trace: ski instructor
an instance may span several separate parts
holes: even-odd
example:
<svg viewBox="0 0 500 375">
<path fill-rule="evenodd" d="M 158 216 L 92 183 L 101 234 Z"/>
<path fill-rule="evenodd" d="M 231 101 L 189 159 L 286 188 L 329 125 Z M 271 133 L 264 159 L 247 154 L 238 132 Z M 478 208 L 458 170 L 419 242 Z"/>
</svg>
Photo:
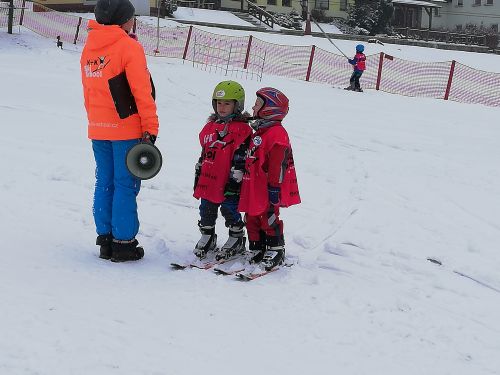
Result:
<svg viewBox="0 0 500 375">
<path fill-rule="evenodd" d="M 154 97 L 154 89 L 142 46 L 129 34 L 133 26 L 135 9 L 130 0 L 98 0 L 94 11 L 96 20 L 88 21 L 88 37 L 81 56 L 81 68 L 85 107 L 88 119 L 88 136 L 92 141 L 92 146 L 96 164 L 96 179 L 93 206 L 93 213 L 97 234 L 96 244 L 100 246 L 100 258 L 107 259 L 117 262 L 140 260 L 145 254 L 135 237 L 139 229 L 136 197 L 140 189 L 140 180 L 130 174 L 125 163 L 127 151 L 140 141 L 155 142 L 159 125 Z"/>
</svg>

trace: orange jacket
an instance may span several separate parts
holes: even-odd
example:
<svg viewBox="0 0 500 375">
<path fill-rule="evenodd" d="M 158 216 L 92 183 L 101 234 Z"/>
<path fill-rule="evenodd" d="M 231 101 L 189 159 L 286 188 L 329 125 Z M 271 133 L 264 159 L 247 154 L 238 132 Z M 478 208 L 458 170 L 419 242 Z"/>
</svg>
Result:
<svg viewBox="0 0 500 375">
<path fill-rule="evenodd" d="M 155 103 L 151 93 L 152 89 L 149 73 L 143 48 L 137 41 L 128 36 L 126 32 L 117 25 L 102 25 L 91 19 L 88 24 L 89 31 L 87 40 L 81 56 L 81 67 L 85 106 L 88 119 L 88 138 L 98 140 L 123 140 L 141 138 L 145 131 L 157 136 L 159 127 Z M 124 119 L 120 119 L 110 92 L 108 80 L 124 72 L 136 103 L 138 113 L 132 115 Z"/>
</svg>

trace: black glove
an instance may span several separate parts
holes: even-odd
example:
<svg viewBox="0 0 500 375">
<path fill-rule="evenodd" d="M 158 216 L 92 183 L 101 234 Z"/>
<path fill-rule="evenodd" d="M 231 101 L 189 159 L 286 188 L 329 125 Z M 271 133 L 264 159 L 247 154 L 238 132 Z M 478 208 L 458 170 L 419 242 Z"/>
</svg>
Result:
<svg viewBox="0 0 500 375">
<path fill-rule="evenodd" d="M 200 173 L 201 175 L 202 158 L 200 157 L 198 161 L 195 165 L 195 176 L 193 189 L 196 189 L 197 184 L 199 179 Z"/>
<path fill-rule="evenodd" d="M 280 204 L 280 187 L 275 187 L 268 185 L 268 195 L 270 204 L 275 206 Z"/>
<path fill-rule="evenodd" d="M 148 132 L 144 132 L 143 136 L 141 141 L 146 143 L 150 143 L 154 145 L 155 142 L 157 137 L 154 135 L 152 135 Z"/>
</svg>

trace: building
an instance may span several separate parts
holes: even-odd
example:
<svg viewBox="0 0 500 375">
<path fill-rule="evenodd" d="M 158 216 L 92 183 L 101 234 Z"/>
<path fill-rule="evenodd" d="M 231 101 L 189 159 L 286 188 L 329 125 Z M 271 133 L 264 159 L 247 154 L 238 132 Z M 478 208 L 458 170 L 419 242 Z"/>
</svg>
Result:
<svg viewBox="0 0 500 375">
<path fill-rule="evenodd" d="M 49 8 L 59 11 L 86 12 L 93 12 L 97 0 L 36 0 L 36 2 Z M 137 15 L 150 15 L 150 10 L 152 7 L 156 7 L 156 0 L 130 0 L 134 5 Z"/>
<path fill-rule="evenodd" d="M 346 17 L 347 6 L 354 4 L 355 0 L 257 0 L 253 2 L 266 10 L 279 13 L 289 13 L 293 8 L 301 15 L 303 7 L 308 6 L 310 10 L 316 9 L 323 11 L 326 16 L 335 17 Z M 41 4 L 58 11 L 83 11 L 87 12 L 92 11 L 96 3 L 96 0 L 36 0 Z M 213 9 L 220 9 L 235 10 L 248 9 L 246 0 L 178 0 L 179 6 L 186 6 L 201 7 L 208 2 L 214 5 Z M 139 12 L 138 15 L 146 15 L 155 14 L 156 4 L 156 0 L 131 0 L 134 5 Z"/>
<path fill-rule="evenodd" d="M 480 27 L 492 28 L 498 32 L 498 25 L 500 22 L 500 0 L 428 0 L 424 1 L 416 0 L 392 0 L 395 10 L 393 26 L 415 28 L 438 29 L 461 30 L 468 24 L 473 24 Z"/>
<path fill-rule="evenodd" d="M 489 28 L 493 28 L 497 33 L 500 21 L 500 0 L 447 0 L 440 9 L 436 9 L 433 15 L 433 29 L 442 28 L 453 30 L 457 29 L 461 30 L 468 24 L 473 24 L 480 27 Z M 425 25 L 425 16 L 422 21 Z"/>
<path fill-rule="evenodd" d="M 289 14 L 293 8 L 301 15 L 303 9 L 309 8 L 310 12 L 314 9 L 324 11 L 325 16 L 346 18 L 347 14 L 347 9 L 349 5 L 354 5 L 355 0 L 255 0 L 254 3 L 260 7 L 268 11 Z M 220 6 L 224 9 L 232 9 L 236 10 L 247 9 L 247 4 L 246 0 L 220 0 Z"/>
</svg>

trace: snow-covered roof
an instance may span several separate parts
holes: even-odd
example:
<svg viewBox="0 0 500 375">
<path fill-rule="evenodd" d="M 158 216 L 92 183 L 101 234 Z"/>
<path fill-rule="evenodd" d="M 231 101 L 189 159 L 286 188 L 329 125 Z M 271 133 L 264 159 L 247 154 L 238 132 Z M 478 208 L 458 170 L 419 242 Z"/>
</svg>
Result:
<svg viewBox="0 0 500 375">
<path fill-rule="evenodd" d="M 438 5 L 427 1 L 411 0 L 392 0 L 392 3 L 397 4 L 412 5 L 424 7 L 437 8 L 441 8 L 441 5 Z"/>
</svg>

